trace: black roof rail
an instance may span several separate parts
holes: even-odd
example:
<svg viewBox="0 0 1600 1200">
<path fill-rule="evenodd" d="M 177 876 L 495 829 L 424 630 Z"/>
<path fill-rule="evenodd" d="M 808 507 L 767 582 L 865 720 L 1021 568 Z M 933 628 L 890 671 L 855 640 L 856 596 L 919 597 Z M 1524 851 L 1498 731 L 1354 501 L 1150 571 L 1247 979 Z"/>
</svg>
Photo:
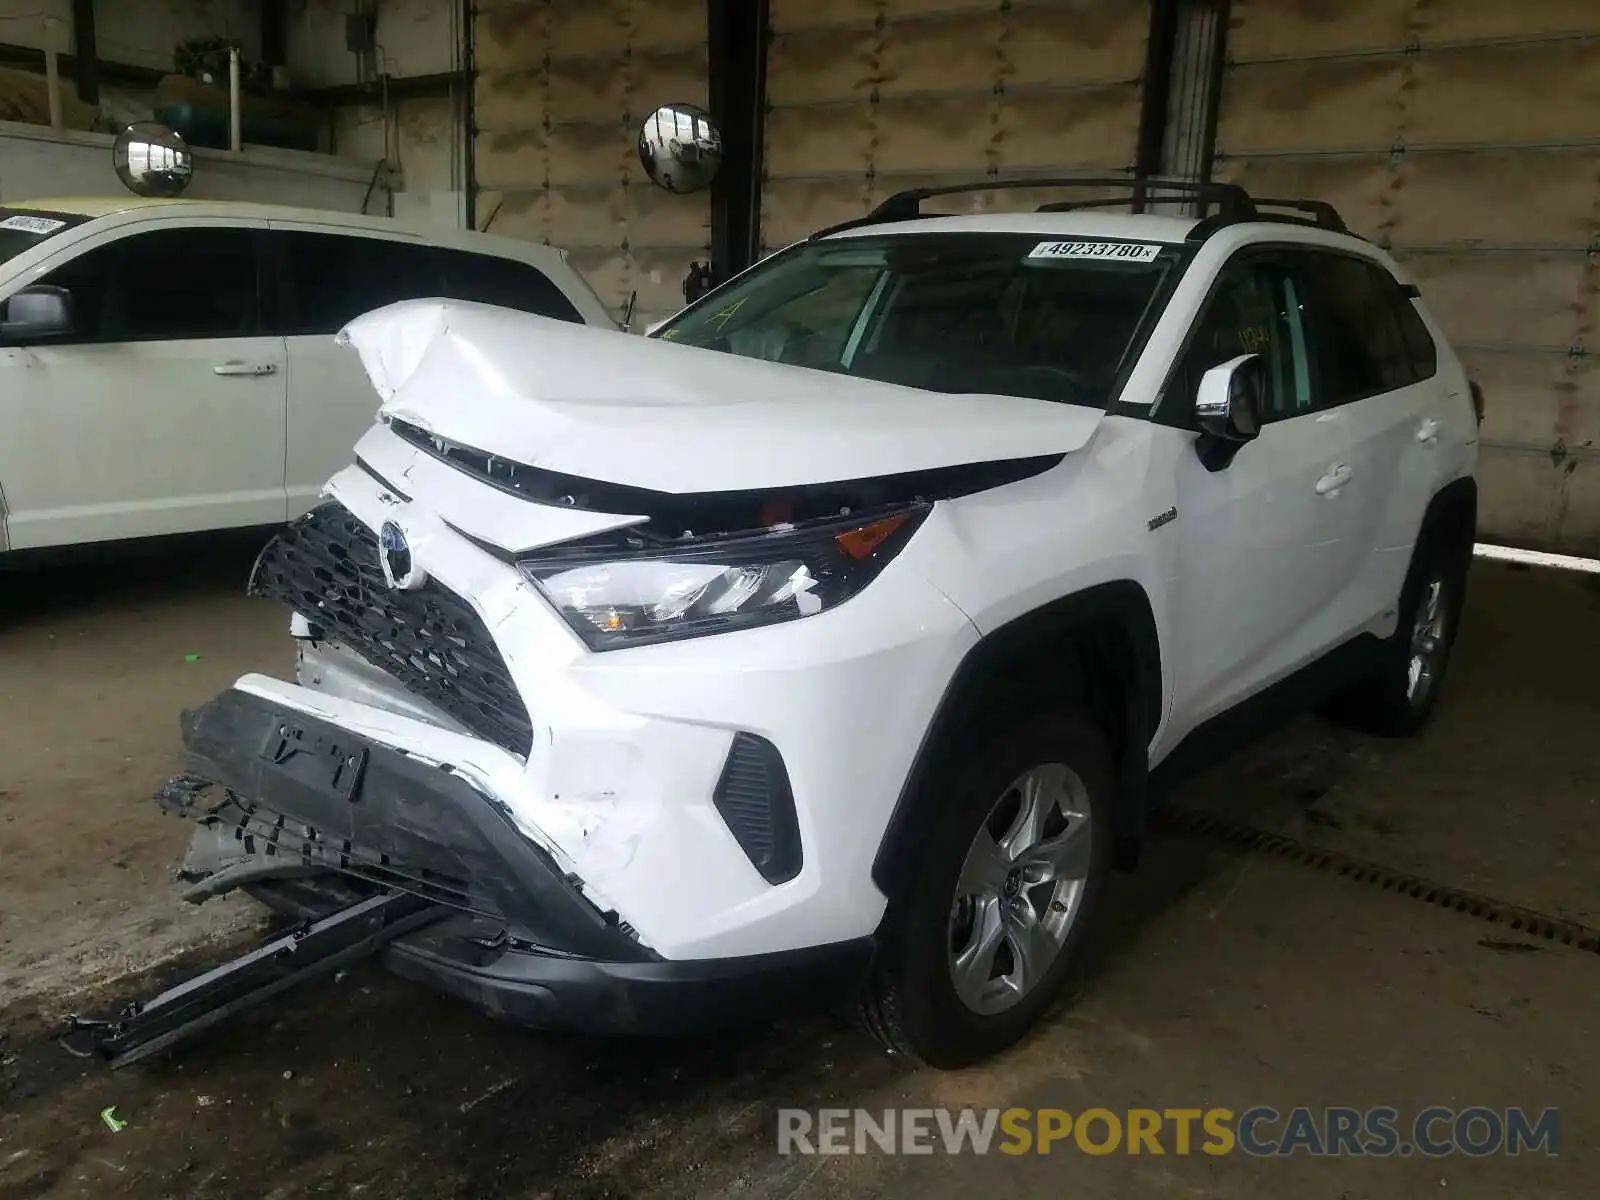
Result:
<svg viewBox="0 0 1600 1200">
<path fill-rule="evenodd" d="M 1129 203 L 1137 213 L 1160 199 L 1196 201 L 1208 210 L 1215 204 L 1217 212 L 1203 217 L 1189 234 L 1187 241 L 1201 241 L 1223 227 L 1247 221 L 1269 221 L 1307 225 L 1341 233 L 1349 230 L 1333 205 L 1315 200 L 1253 198 L 1241 185 L 1227 182 L 1183 180 L 1165 178 L 1120 176 L 1116 177 L 1062 177 L 991 179 L 972 183 L 914 188 L 892 194 L 865 216 L 820 229 L 809 236 L 811 241 L 853 228 L 922 218 L 921 202 L 934 197 L 977 192 L 1048 188 L 1113 188 L 1127 190 L 1128 197 L 1057 201 L 1038 206 L 1037 212 L 1062 212 Z M 1261 208 L 1287 209 L 1308 214 L 1309 219 L 1262 213 Z"/>
<path fill-rule="evenodd" d="M 1285 208 L 1310 214 L 1316 227 L 1338 232 L 1348 232 L 1348 228 L 1339 213 L 1332 204 L 1324 201 L 1297 199 L 1255 198 L 1257 207 Z"/>
<path fill-rule="evenodd" d="M 1301 199 L 1251 198 L 1256 212 L 1249 217 L 1241 218 L 1224 211 L 1205 217 L 1192 228 L 1186 239 L 1191 242 L 1202 242 L 1221 229 L 1248 220 L 1313 227 L 1340 233 L 1350 233 L 1349 229 L 1334 206 L 1327 202 Z M 1259 211 L 1264 208 L 1279 208 L 1309 214 L 1305 217 Z"/>
</svg>

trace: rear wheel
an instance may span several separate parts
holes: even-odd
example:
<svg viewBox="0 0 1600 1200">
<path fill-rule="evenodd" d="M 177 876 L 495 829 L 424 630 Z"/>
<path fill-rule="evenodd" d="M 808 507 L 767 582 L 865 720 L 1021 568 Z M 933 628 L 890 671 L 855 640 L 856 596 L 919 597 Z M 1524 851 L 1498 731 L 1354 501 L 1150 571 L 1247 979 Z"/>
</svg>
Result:
<svg viewBox="0 0 1600 1200">
<path fill-rule="evenodd" d="M 891 1049 L 936 1067 L 961 1067 L 1002 1050 L 1020 1038 L 1059 993 L 1086 928 L 1095 915 L 1111 859 L 1110 812 L 1115 783 L 1112 750 L 1100 730 L 1084 715 L 1074 713 L 1050 715 L 992 738 L 935 793 L 924 798 L 927 827 L 905 888 L 886 916 L 880 958 L 862 1005 L 863 1023 Z"/>
<path fill-rule="evenodd" d="M 1396 631 L 1381 649 L 1375 671 L 1336 700 L 1329 714 L 1349 725 L 1382 736 L 1407 736 L 1418 732 L 1430 719 L 1439 697 L 1459 623 L 1467 565 L 1460 554 L 1452 554 L 1443 540 L 1435 537 L 1418 545 L 1402 594 Z"/>
</svg>

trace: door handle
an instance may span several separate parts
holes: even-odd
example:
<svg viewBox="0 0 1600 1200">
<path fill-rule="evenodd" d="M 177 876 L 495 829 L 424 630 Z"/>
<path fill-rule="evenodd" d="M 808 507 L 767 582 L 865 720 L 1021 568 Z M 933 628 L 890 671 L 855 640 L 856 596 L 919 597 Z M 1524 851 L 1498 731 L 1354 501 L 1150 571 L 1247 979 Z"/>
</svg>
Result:
<svg viewBox="0 0 1600 1200">
<path fill-rule="evenodd" d="M 1435 443 L 1442 423 L 1439 419 L 1429 417 L 1424 419 L 1419 423 L 1416 434 L 1416 440 L 1420 443 Z"/>
<path fill-rule="evenodd" d="M 242 361 L 234 360 L 213 366 L 214 374 L 225 377 L 244 376 L 248 377 L 269 376 L 276 373 L 277 368 L 275 363 L 246 363 Z"/>
<path fill-rule="evenodd" d="M 1318 480 L 1315 486 L 1316 493 L 1320 495 L 1334 495 L 1353 479 L 1354 472 L 1348 465 L 1339 465 L 1334 467 Z"/>
</svg>

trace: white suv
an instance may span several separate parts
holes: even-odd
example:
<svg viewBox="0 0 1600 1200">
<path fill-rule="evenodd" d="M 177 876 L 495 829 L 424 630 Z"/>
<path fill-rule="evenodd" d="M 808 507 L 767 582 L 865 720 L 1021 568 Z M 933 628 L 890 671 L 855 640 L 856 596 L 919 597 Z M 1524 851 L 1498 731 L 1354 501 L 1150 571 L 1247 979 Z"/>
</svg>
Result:
<svg viewBox="0 0 1600 1200">
<path fill-rule="evenodd" d="M 602 305 L 559 250 L 482 233 L 416 232 L 385 218 L 233 202 L 149 199 L 131 195 L 102 199 L 43 200 L 0 207 L 0 567 L 35 557 L 31 552 L 225 528 L 281 525 L 305 513 L 374 416 L 374 398 L 354 359 L 336 348 L 333 335 L 355 315 L 405 298 L 440 297 L 484 301 L 552 317 L 615 328 Z"/>
<path fill-rule="evenodd" d="M 1057 205 L 1025 215 L 921 216 L 921 191 L 774 255 L 694 304 L 645 340 L 466 303 L 407 302 L 361 317 L 345 331 L 384 401 L 380 419 L 317 507 L 263 552 L 251 587 L 290 606 L 301 658 L 298 684 L 252 675 L 184 720 L 188 765 L 161 802 L 202 822 L 184 870 L 194 899 L 241 885 L 283 911 L 319 917 L 394 888 L 437 903 L 437 919 L 388 946 L 386 963 L 521 1022 L 604 1030 L 665 1031 L 762 1016 L 797 999 L 851 1000 L 889 1046 L 939 1067 L 969 1063 L 1016 1040 L 1056 995 L 1115 866 L 1131 866 L 1153 804 L 1178 774 L 1278 715 L 1317 701 L 1382 734 L 1418 730 L 1439 696 L 1474 538 L 1477 393 L 1401 270 L 1322 205 L 1255 201 L 1234 187 L 1189 188 L 1219 211 L 1201 220 Z"/>
</svg>

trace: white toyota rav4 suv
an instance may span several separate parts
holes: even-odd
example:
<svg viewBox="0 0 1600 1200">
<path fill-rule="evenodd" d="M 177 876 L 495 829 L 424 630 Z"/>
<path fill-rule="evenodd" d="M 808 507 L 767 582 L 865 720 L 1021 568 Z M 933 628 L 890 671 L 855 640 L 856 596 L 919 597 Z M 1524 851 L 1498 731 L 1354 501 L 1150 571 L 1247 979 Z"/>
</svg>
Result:
<svg viewBox="0 0 1600 1200">
<path fill-rule="evenodd" d="M 162 805 L 201 822 L 183 871 L 195 899 L 237 887 L 313 922 L 397 894 L 426 905 L 384 949 L 386 964 L 519 1022 L 596 1030 L 670 1031 L 765 1015 L 798 999 L 850 1000 L 889 1046 L 939 1067 L 969 1063 L 1018 1039 L 1058 992 L 1114 867 L 1131 865 L 1153 805 L 1179 774 L 1277 715 L 1316 702 L 1380 734 L 1418 730 L 1440 693 L 1474 538 L 1479 395 L 1399 267 L 1319 203 L 1254 200 L 1235 187 L 1190 188 L 1217 211 L 1204 219 L 1109 213 L 1099 201 L 1014 215 L 924 216 L 918 191 L 770 257 L 642 338 L 451 300 L 408 301 L 359 317 L 344 331 L 382 398 L 381 417 L 315 508 L 263 551 L 251 589 L 288 605 L 301 654 L 298 683 L 251 675 L 184 719 L 187 771 L 163 790 Z"/>
</svg>

